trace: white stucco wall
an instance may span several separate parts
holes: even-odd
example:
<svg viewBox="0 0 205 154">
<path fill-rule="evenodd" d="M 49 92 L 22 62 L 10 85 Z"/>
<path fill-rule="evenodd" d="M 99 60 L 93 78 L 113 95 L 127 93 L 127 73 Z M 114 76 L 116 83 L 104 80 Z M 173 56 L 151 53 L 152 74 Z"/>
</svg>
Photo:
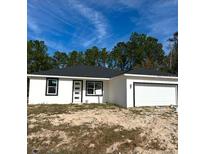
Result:
<svg viewBox="0 0 205 154">
<path fill-rule="evenodd" d="M 72 102 L 72 92 L 73 80 L 71 79 L 59 78 L 58 92 L 58 96 L 47 96 L 45 95 L 46 83 L 46 78 L 34 77 L 30 77 L 30 81 L 29 98 L 29 104 L 39 104 L 43 103 L 52 104 L 67 104 Z M 108 98 L 109 96 L 108 81 L 103 81 L 103 96 L 86 96 L 86 80 L 83 80 L 83 103 L 102 103 L 109 102 Z M 98 81 L 102 81 L 100 80 L 95 80 Z M 81 79 L 77 79 L 75 80 L 79 80 Z"/>
<path fill-rule="evenodd" d="M 127 107 L 126 102 L 126 80 L 124 76 L 118 76 L 114 78 L 112 78 L 109 82 L 109 101 L 110 103 L 114 103 L 122 106 Z"/>
<path fill-rule="evenodd" d="M 76 79 L 77 80 L 83 80 L 83 103 L 103 103 L 107 102 L 111 103 L 115 103 L 125 107 L 133 107 L 133 83 L 135 82 L 152 83 L 159 83 L 176 84 L 178 83 L 177 79 L 170 79 L 141 77 L 127 76 L 121 75 L 107 80 L 103 80 L 103 90 L 103 96 L 86 96 L 86 80 L 84 79 Z M 30 77 L 29 101 L 30 104 L 39 104 L 43 103 L 54 104 L 65 104 L 72 103 L 72 98 L 73 80 L 76 80 L 74 79 L 64 78 L 59 78 L 58 92 L 58 96 L 47 96 L 45 95 L 46 83 L 46 78 L 44 77 Z M 94 79 L 97 81 L 102 81 L 102 80 L 100 80 Z"/>
<path fill-rule="evenodd" d="M 46 85 L 46 78 L 30 78 L 30 82 L 29 97 L 29 103 L 32 104 L 50 103 L 53 104 L 62 104 L 71 103 L 72 101 L 72 80 L 68 79 L 59 79 L 58 92 L 58 96 L 47 96 L 45 95 Z"/>
<path fill-rule="evenodd" d="M 133 107 L 133 83 L 135 82 L 150 83 L 161 83 L 174 84 L 178 84 L 178 80 L 176 79 L 170 79 L 154 78 L 138 77 L 126 77 L 126 92 L 127 96 L 126 99 L 127 103 L 127 107 Z"/>
</svg>

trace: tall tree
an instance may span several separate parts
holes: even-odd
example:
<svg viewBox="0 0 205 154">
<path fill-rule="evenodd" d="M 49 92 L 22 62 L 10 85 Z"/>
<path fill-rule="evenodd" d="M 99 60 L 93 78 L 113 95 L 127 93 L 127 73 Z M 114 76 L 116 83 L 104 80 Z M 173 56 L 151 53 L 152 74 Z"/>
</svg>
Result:
<svg viewBox="0 0 205 154">
<path fill-rule="evenodd" d="M 134 32 L 133 32 L 130 37 L 129 41 L 127 42 L 128 52 L 129 61 L 128 65 L 129 63 L 128 69 L 131 69 L 135 67 L 141 67 L 145 58 L 146 54 L 145 56 L 145 44 L 147 37 L 145 34 L 141 34 Z"/>
<path fill-rule="evenodd" d="M 126 70 L 127 68 L 128 61 L 129 59 L 127 49 L 127 44 L 123 42 L 118 42 L 116 46 L 115 45 L 112 51 L 111 50 L 110 56 L 111 60 L 110 65 L 111 68 L 114 68 L 122 70 Z"/>
<path fill-rule="evenodd" d="M 139 34 L 135 32 L 133 33 L 132 33 L 128 42 L 120 42 L 115 46 L 110 54 L 109 59 L 109 67 L 113 68 L 117 68 L 121 70 L 128 70 L 133 68 L 140 67 L 156 69 L 160 69 L 161 65 L 162 65 L 164 56 L 164 52 L 162 48 L 162 44 L 158 42 L 156 38 L 148 36 L 144 34 Z"/>
<path fill-rule="evenodd" d="M 144 66 L 145 68 L 160 69 L 163 62 L 164 54 L 164 52 L 162 48 L 163 47 L 161 43 L 158 43 L 158 40 L 155 38 L 151 37 L 147 37 L 145 45 L 145 49 Z"/>
<path fill-rule="evenodd" d="M 106 48 L 102 48 L 101 52 L 100 50 L 99 53 L 99 60 L 100 66 L 105 67 L 106 67 L 106 65 L 108 61 L 108 53 L 106 49 Z"/>
<path fill-rule="evenodd" d="M 170 52 L 168 56 L 169 62 L 169 68 L 171 73 L 179 74 L 178 73 L 178 32 L 175 32 L 172 37 L 173 38 L 171 38 L 168 40 L 170 44 Z"/>
<path fill-rule="evenodd" d="M 163 68 L 166 72 L 168 67 L 170 67 L 168 71 L 174 73 L 178 71 L 178 33 L 174 34 L 173 38 L 170 38 L 169 40 L 171 48 L 170 49 L 170 54 L 165 56 L 163 51 L 162 44 L 158 42 L 156 38 L 149 36 L 145 34 L 140 34 L 135 32 L 131 34 L 130 39 L 126 42 L 118 42 L 109 53 L 104 47 L 100 50 L 95 46 L 86 50 L 85 52 L 73 51 L 68 54 L 62 52 L 56 51 L 52 57 L 53 65 L 56 67 L 60 68 L 68 66 L 76 65 L 81 64 L 106 67 L 122 70 L 129 70 L 133 68 L 142 67 L 146 68 L 159 69 Z M 47 48 L 43 41 L 28 41 L 28 71 L 31 72 L 52 68 L 51 62 L 51 58 L 47 55 Z"/>
<path fill-rule="evenodd" d="M 130 39 L 127 44 L 128 44 L 128 48 L 129 64 L 129 69 L 133 68 L 134 67 L 144 67 L 148 68 L 159 69 L 162 64 L 164 55 L 164 52 L 162 48 L 162 44 L 158 42 L 159 41 L 155 38 L 144 34 L 139 34 L 135 32 L 133 34 L 132 32 Z"/>
<path fill-rule="evenodd" d="M 67 65 L 68 57 L 66 53 L 58 51 L 56 51 L 53 56 L 53 58 L 52 56 L 54 66 L 58 68 L 65 68 Z"/>
<path fill-rule="evenodd" d="M 86 50 L 85 53 L 85 64 L 87 65 L 96 66 L 100 66 L 99 59 L 99 49 L 95 46 L 94 46 L 91 48 Z"/>
<path fill-rule="evenodd" d="M 27 72 L 30 73 L 36 72 L 38 71 L 51 69 L 53 67 L 52 65 L 52 61 L 51 57 L 48 56 L 47 51 L 47 47 L 44 43 L 43 41 L 35 40 L 30 40 L 28 41 L 27 42 Z"/>
<path fill-rule="evenodd" d="M 79 64 L 83 64 L 84 62 L 84 56 L 83 52 L 79 52 L 74 50 L 75 51 L 70 52 L 68 56 L 68 62 L 67 60 L 68 66 L 78 65 Z"/>
<path fill-rule="evenodd" d="M 77 57 L 78 64 L 84 64 L 85 62 L 85 57 L 84 52 L 80 51 L 79 53 L 78 51 L 78 59 Z"/>
</svg>

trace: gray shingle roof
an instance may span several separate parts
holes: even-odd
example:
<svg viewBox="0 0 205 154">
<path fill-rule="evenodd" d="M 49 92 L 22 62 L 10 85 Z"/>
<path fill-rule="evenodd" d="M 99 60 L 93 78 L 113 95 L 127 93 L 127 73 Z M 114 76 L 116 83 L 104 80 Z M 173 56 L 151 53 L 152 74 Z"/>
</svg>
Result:
<svg viewBox="0 0 205 154">
<path fill-rule="evenodd" d="M 68 68 L 57 69 L 53 69 L 46 71 L 41 71 L 31 74 L 42 75 L 49 75 L 64 76 L 68 76 L 83 77 L 87 77 L 104 78 L 110 78 L 118 75 L 124 72 L 116 70 L 114 70 L 107 68 L 93 66 L 79 65 L 75 65 L 77 66 L 66 67 Z"/>
<path fill-rule="evenodd" d="M 81 77 L 85 77 L 104 78 L 111 78 L 115 76 L 117 76 L 124 73 L 127 74 L 132 74 L 145 75 L 149 75 L 168 76 L 174 76 L 176 77 L 177 75 L 169 73 L 159 71 L 152 69 L 148 69 L 140 68 L 134 69 L 127 71 L 122 72 L 124 71 L 115 70 L 107 68 L 93 66 L 81 65 L 75 65 L 77 66 L 73 66 L 65 68 L 60 69 L 58 68 L 45 71 L 41 71 L 33 73 L 31 74 L 40 75 L 46 75 L 65 76 L 70 76 Z"/>
</svg>

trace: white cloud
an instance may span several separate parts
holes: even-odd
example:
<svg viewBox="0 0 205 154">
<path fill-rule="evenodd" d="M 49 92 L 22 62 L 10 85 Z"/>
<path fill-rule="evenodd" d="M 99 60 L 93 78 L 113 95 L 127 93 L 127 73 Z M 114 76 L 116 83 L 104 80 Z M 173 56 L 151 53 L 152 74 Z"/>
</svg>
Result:
<svg viewBox="0 0 205 154">
<path fill-rule="evenodd" d="M 31 13 L 28 12 L 28 19 L 32 19 L 28 21 L 28 29 L 32 30 L 34 36 L 46 35 L 44 34 L 54 37 L 69 37 L 70 41 L 69 40 L 70 45 L 80 45 L 86 47 L 102 42 L 108 35 L 108 24 L 106 19 L 101 12 L 96 10 L 92 7 L 90 7 L 82 1 L 72 0 L 59 0 L 58 2 L 49 0 L 42 1 L 29 1 L 28 5 L 28 9 Z M 75 41 L 78 40 L 78 42 Z M 76 40 L 74 41 L 71 40 Z"/>
<path fill-rule="evenodd" d="M 69 5 L 71 5 L 73 9 L 75 9 L 79 14 L 87 19 L 93 24 L 96 29 L 97 32 L 96 37 L 99 40 L 103 39 L 106 36 L 107 32 L 107 27 L 108 27 L 105 17 L 98 11 L 96 11 L 96 10 L 85 5 L 84 4 L 77 1 L 69 0 Z M 94 40 L 96 39 L 91 39 Z"/>
<path fill-rule="evenodd" d="M 28 19 L 27 23 L 28 29 L 29 29 L 33 32 L 37 34 L 41 33 L 41 30 L 38 25 L 32 17 L 33 16 L 28 15 Z"/>
<path fill-rule="evenodd" d="M 160 34 L 162 36 L 168 36 L 173 35 L 169 33 L 173 33 L 175 29 L 176 26 L 175 26 L 177 17 L 173 17 L 171 18 L 163 19 L 153 23 L 148 26 L 151 30 L 151 33 L 154 34 Z M 169 28 L 169 29 L 166 28 L 170 27 Z"/>
<path fill-rule="evenodd" d="M 177 0 L 158 0 L 154 1 L 146 0 L 57 0 L 28 0 L 28 29 L 33 32 L 28 34 L 36 38 L 40 37 L 45 39 L 49 46 L 53 48 L 63 48 L 64 43 L 64 49 L 68 47 L 75 49 L 82 49 L 90 47 L 94 45 L 106 47 L 118 40 L 124 40 L 126 34 L 116 33 L 111 33 L 115 27 L 109 24 L 110 16 L 106 17 L 107 14 L 115 14 L 131 11 L 136 13 L 136 17 L 133 13 L 132 15 L 125 17 L 131 20 L 129 21 L 124 21 L 130 23 L 130 21 L 136 25 L 127 30 L 128 36 L 133 31 L 149 33 L 150 35 L 154 33 L 156 37 L 165 36 L 169 35 L 172 28 L 176 28 L 176 22 L 172 23 L 174 19 L 169 18 L 176 15 L 176 10 Z M 173 25 L 170 28 L 170 24 Z M 112 23 L 114 21 L 110 21 Z"/>
<path fill-rule="evenodd" d="M 129 8 L 139 8 L 143 1 L 141 0 L 119 0 L 119 3 Z"/>
<path fill-rule="evenodd" d="M 59 41 L 55 41 L 47 39 L 48 38 L 44 38 L 40 40 L 44 40 L 45 44 L 49 46 L 47 47 L 49 47 L 55 50 L 67 52 L 68 51 L 69 51 L 71 50 L 67 47 L 69 46 L 66 46 Z"/>
</svg>

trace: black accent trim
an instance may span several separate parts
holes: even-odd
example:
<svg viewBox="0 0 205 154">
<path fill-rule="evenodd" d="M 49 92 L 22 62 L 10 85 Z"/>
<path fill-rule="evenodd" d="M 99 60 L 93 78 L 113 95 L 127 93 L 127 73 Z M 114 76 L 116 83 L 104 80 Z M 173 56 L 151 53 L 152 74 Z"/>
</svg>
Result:
<svg viewBox="0 0 205 154">
<path fill-rule="evenodd" d="M 176 103 L 178 107 L 178 85 L 179 84 L 174 84 L 160 83 L 154 83 L 140 82 L 133 82 L 133 106 L 134 108 L 136 104 L 135 103 L 135 84 L 136 84 L 140 85 L 139 84 L 143 85 L 143 84 L 147 85 L 145 84 L 150 85 L 167 85 L 171 86 L 175 85 L 177 88 L 177 97 L 176 95 L 177 99 L 176 101 L 177 101 Z"/>
<path fill-rule="evenodd" d="M 85 87 L 86 92 L 86 96 L 103 96 L 103 81 L 99 81 L 91 80 L 86 80 L 86 89 Z M 98 82 L 102 83 L 102 94 L 100 95 L 91 95 L 87 94 L 87 86 L 88 82 Z"/>
<path fill-rule="evenodd" d="M 29 98 L 30 86 L 30 78 L 27 77 L 27 105 L 29 102 Z"/>
<path fill-rule="evenodd" d="M 83 80 L 80 81 L 82 81 L 81 90 L 81 102 L 83 102 Z"/>
<path fill-rule="evenodd" d="M 27 99 L 29 97 L 30 85 L 30 78 L 27 78 Z"/>
<path fill-rule="evenodd" d="M 135 107 L 135 83 L 137 82 L 133 82 L 133 107 Z"/>
<path fill-rule="evenodd" d="M 59 84 L 59 78 L 46 78 L 46 83 L 45 96 L 58 96 L 58 92 Z M 53 79 L 57 80 L 57 85 L 56 94 L 48 94 L 47 91 L 47 87 L 48 81 L 49 79 Z"/>
<path fill-rule="evenodd" d="M 72 104 L 73 102 L 73 98 L 74 86 L 74 80 L 71 82 L 73 82 L 72 85 Z"/>
<path fill-rule="evenodd" d="M 73 80 L 72 89 L 72 102 L 73 104 L 73 100 L 74 86 L 74 81 L 81 81 L 81 102 L 82 104 L 83 96 L 83 80 Z"/>
<path fill-rule="evenodd" d="M 176 105 L 178 108 L 178 84 L 177 87 L 177 96 Z"/>
</svg>

